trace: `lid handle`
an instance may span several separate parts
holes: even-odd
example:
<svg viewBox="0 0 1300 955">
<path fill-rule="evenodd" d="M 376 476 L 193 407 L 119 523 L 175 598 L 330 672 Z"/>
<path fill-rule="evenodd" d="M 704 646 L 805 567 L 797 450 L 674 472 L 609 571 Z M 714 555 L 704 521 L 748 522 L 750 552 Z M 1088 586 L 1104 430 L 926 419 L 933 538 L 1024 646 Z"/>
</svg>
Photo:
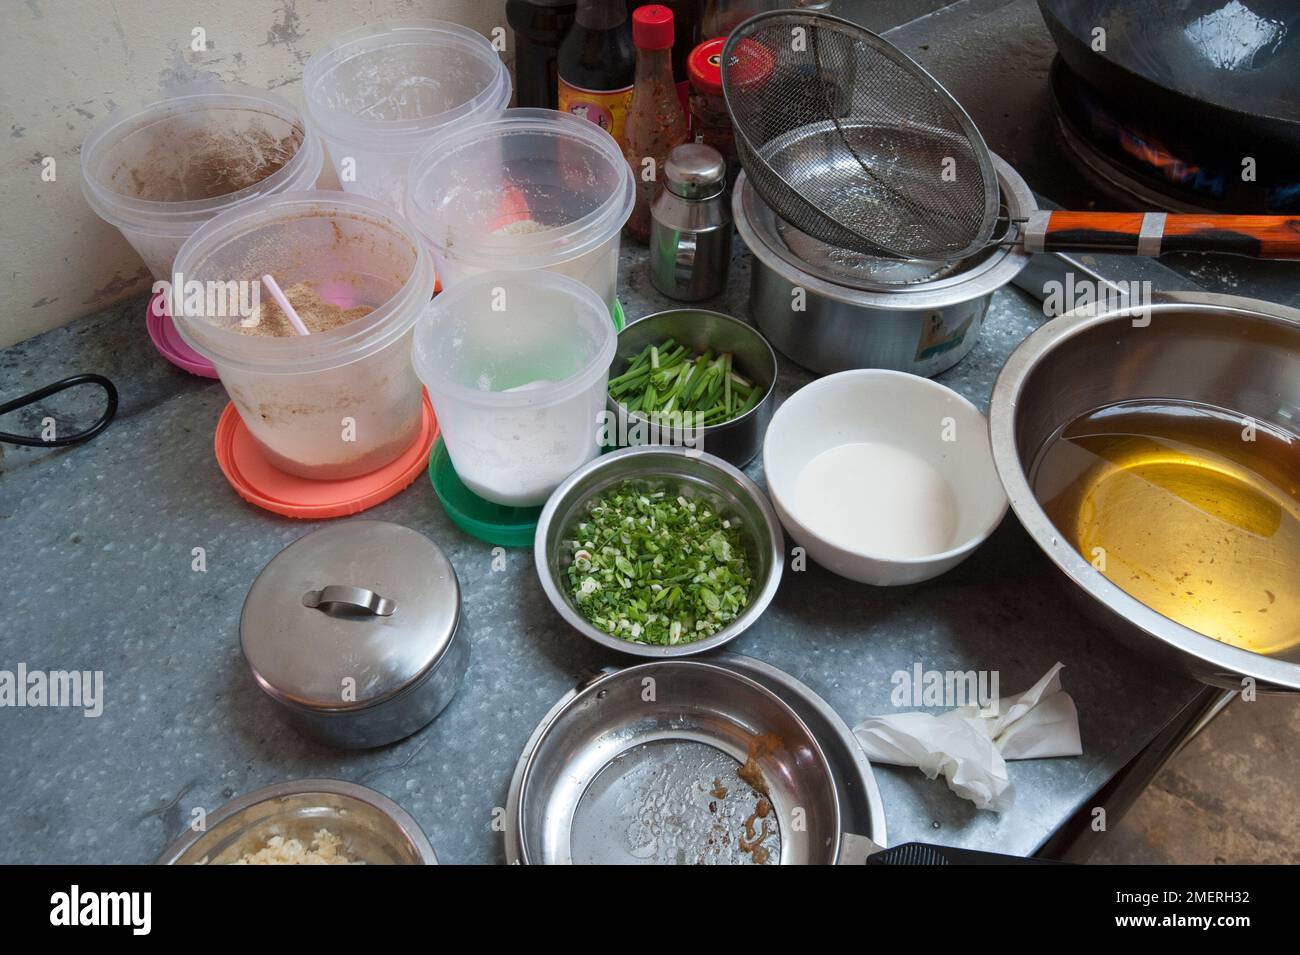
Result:
<svg viewBox="0 0 1300 955">
<path fill-rule="evenodd" d="M 394 602 L 368 589 L 359 587 L 339 585 L 330 585 L 318 591 L 308 591 L 302 598 L 303 605 L 330 614 L 336 610 L 345 615 L 379 616 L 384 617 L 392 615 L 397 610 Z"/>
</svg>

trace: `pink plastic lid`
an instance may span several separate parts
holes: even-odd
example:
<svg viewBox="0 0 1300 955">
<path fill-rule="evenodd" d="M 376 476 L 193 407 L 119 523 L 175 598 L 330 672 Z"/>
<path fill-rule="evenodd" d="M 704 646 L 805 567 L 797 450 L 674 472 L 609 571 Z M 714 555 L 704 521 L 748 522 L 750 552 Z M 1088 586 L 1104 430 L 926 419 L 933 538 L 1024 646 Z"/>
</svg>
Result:
<svg viewBox="0 0 1300 955">
<path fill-rule="evenodd" d="M 314 480 L 288 474 L 273 467 L 245 426 L 233 403 L 227 405 L 220 418 L 215 435 L 216 456 L 222 472 L 240 497 L 252 504 L 283 516 L 302 519 L 322 519 L 355 514 L 391 498 L 411 484 L 424 471 L 439 429 L 431 404 L 425 393 L 421 433 L 411 447 L 393 462 L 371 473 L 353 478 L 331 481 Z"/>
<path fill-rule="evenodd" d="M 186 344 L 177 331 L 167 310 L 164 293 L 155 291 L 147 306 L 146 322 L 148 333 L 157 351 L 170 363 L 190 373 L 207 378 L 218 378 L 217 372 L 209 361 Z"/>
</svg>

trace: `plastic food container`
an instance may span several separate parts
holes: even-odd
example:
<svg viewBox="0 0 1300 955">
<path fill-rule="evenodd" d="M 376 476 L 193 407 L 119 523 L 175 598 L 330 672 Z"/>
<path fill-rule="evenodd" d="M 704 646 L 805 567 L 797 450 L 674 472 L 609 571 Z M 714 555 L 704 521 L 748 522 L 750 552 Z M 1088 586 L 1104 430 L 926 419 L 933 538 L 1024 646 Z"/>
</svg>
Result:
<svg viewBox="0 0 1300 955">
<path fill-rule="evenodd" d="M 574 279 L 545 272 L 507 272 L 473 277 L 439 294 L 416 326 L 413 347 L 414 367 L 428 389 L 455 472 L 471 492 L 493 503 L 515 507 L 540 505 L 569 474 L 598 455 L 609 368 L 617 338 L 605 305 L 594 292 Z"/>
<path fill-rule="evenodd" d="M 88 204 L 101 218 L 118 228 L 158 280 L 170 279 L 176 253 L 197 228 L 222 213 L 259 196 L 314 188 L 324 165 L 320 140 L 309 131 L 298 110 L 276 95 L 239 86 L 214 84 L 196 87 L 133 112 L 116 111 L 89 133 L 81 150 L 82 188 Z"/>
<path fill-rule="evenodd" d="M 393 21 L 350 31 L 338 36 L 311 56 L 304 68 L 303 85 L 307 111 L 326 144 L 343 190 L 374 197 L 400 210 L 408 172 L 415 153 L 457 125 L 484 119 L 505 108 L 512 94 L 509 73 L 489 41 L 471 29 L 444 21 Z"/>
<path fill-rule="evenodd" d="M 417 235 L 397 214 L 375 200 L 338 192 L 306 192 L 260 199 L 216 218 L 194 234 L 177 256 L 176 271 L 184 277 L 184 287 L 174 289 L 172 308 L 180 334 L 189 345 L 211 361 L 249 431 L 275 467 L 298 476 L 319 479 L 342 479 L 368 473 L 393 461 L 419 437 L 422 412 L 421 386 L 410 364 L 410 330 L 433 294 L 434 277 L 429 255 Z M 213 310 L 184 300 L 188 291 L 210 292 L 222 282 L 257 282 L 269 272 L 284 290 L 305 282 L 325 301 L 342 307 L 371 306 L 375 311 L 350 323 L 303 337 L 258 337 L 231 330 L 241 316 L 204 314 Z"/>
<path fill-rule="evenodd" d="M 469 276 L 487 270 L 547 270 L 572 277 L 592 289 L 612 311 L 616 297 L 620 233 L 631 213 L 634 200 L 634 176 L 616 141 L 596 124 L 562 112 L 539 109 L 512 109 L 493 120 L 458 130 L 422 152 L 412 166 L 406 213 L 428 242 L 444 288 Z"/>
</svg>

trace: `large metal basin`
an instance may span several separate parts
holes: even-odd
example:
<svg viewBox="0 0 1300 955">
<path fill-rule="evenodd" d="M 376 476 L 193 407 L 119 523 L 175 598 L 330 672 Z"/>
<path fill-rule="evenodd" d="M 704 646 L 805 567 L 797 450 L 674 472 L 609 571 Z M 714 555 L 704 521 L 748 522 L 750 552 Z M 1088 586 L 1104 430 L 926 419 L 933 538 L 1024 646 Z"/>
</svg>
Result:
<svg viewBox="0 0 1300 955">
<path fill-rule="evenodd" d="M 1206 683 L 1235 690 L 1252 680 L 1260 691 L 1300 691 L 1300 649 L 1270 657 L 1225 644 L 1180 625 L 1133 598 L 1103 576 L 1066 541 L 1037 502 L 1026 474 L 1040 449 L 1064 425 L 1083 413 L 1119 401 L 1144 398 L 1196 400 L 1300 434 L 1300 311 L 1261 301 L 1202 292 L 1155 295 L 1146 325 L 1126 308 L 1095 314 L 1075 312 L 1049 322 L 1026 339 L 1007 361 L 994 387 L 989 410 L 990 434 L 996 466 L 1008 493 L 1011 507 L 1034 540 L 1069 580 L 1085 612 L 1118 637 L 1143 652 Z M 1294 591 L 1282 599 L 1300 598 L 1300 566 Z"/>
</svg>

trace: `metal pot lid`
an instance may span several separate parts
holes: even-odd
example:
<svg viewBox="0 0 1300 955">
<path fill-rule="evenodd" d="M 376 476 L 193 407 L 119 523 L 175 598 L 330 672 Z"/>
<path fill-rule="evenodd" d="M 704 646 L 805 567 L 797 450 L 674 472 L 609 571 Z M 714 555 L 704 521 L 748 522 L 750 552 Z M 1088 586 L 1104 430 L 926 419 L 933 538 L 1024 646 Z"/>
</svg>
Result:
<svg viewBox="0 0 1300 955">
<path fill-rule="evenodd" d="M 261 689 L 282 703 L 315 711 L 348 712 L 379 704 L 415 684 L 436 667 L 448 649 L 460 619 L 461 594 L 453 567 L 438 546 L 419 532 L 390 522 L 353 521 L 316 530 L 286 547 L 269 562 L 251 586 L 240 619 L 242 651 Z"/>
</svg>

